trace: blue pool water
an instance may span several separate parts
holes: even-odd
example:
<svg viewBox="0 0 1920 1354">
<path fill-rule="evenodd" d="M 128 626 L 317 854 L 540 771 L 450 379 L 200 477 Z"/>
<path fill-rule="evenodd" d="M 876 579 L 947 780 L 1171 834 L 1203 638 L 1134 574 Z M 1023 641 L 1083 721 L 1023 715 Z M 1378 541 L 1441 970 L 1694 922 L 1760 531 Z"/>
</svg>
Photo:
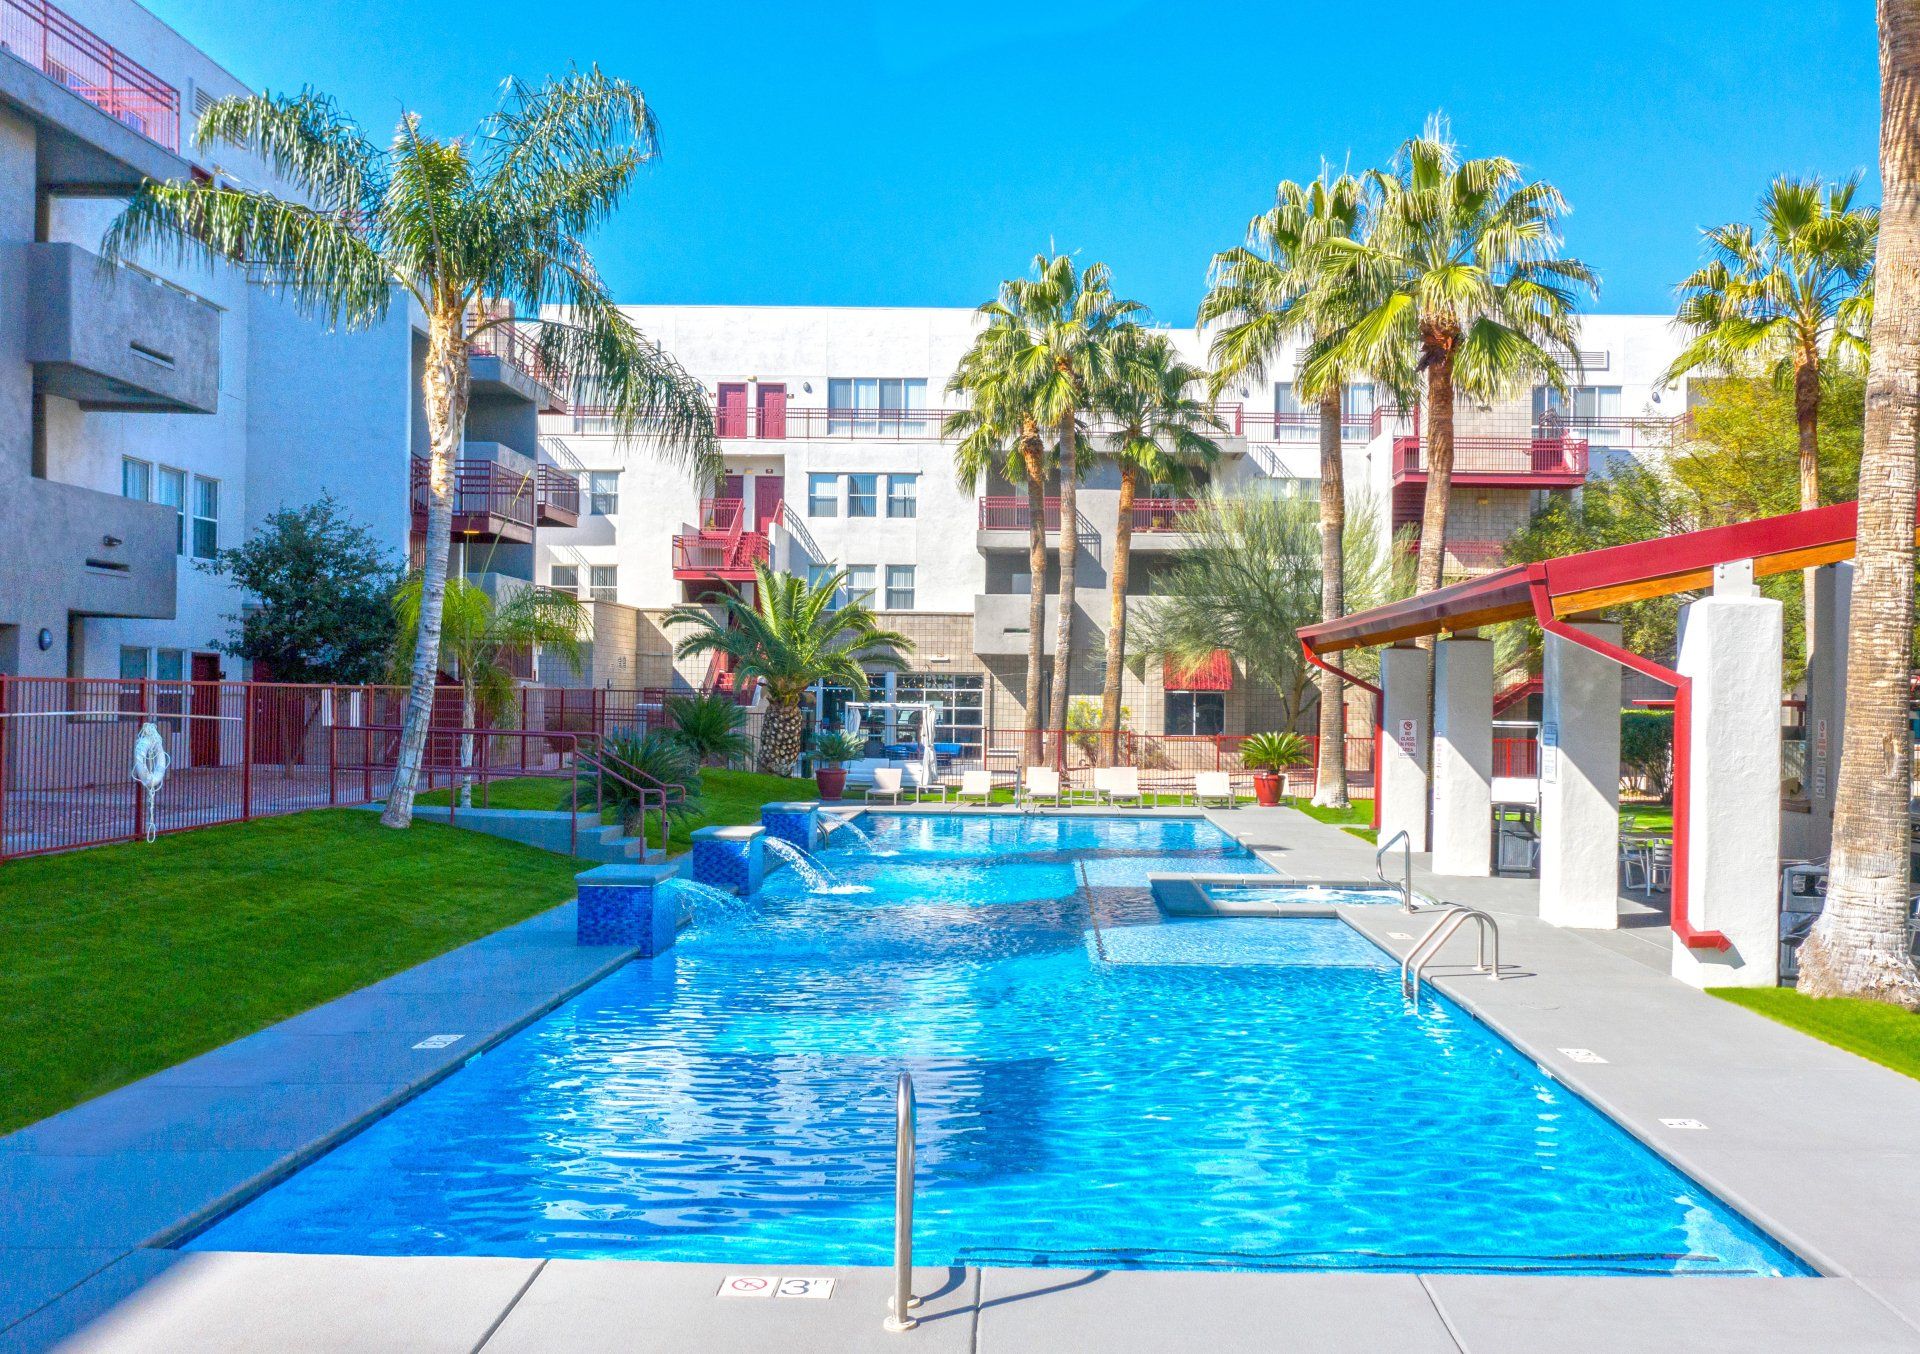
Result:
<svg viewBox="0 0 1920 1354">
<path fill-rule="evenodd" d="M 1340 887 L 1295 883 L 1241 886 L 1209 884 L 1206 892 L 1215 902 L 1262 902 L 1295 905 L 1398 905 L 1402 903 L 1402 895 L 1399 890 L 1364 887 Z"/>
<path fill-rule="evenodd" d="M 755 1263 L 886 1264 L 891 1252 L 893 1073 L 912 1070 L 920 1100 L 916 1254 L 921 1263 L 1173 1268 L 1776 1274 L 1808 1272 L 1793 1258 L 1444 998 L 1408 1005 L 1386 956 L 1339 920 L 1162 920 L 1143 885 L 1150 871 L 1263 873 L 1265 866 L 1199 821 L 874 815 L 864 821 L 876 851 L 823 850 L 839 891 L 808 896 L 784 869 L 737 920 L 695 929 L 661 959 L 628 966 L 197 1237 L 194 1249 L 627 1258 Z"/>
</svg>

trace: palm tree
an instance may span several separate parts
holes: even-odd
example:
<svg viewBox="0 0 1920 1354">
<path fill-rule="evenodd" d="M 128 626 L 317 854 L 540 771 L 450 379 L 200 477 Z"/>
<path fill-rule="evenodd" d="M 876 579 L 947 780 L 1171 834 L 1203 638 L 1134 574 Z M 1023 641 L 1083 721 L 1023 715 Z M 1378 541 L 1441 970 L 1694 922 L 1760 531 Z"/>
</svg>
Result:
<svg viewBox="0 0 1920 1354">
<path fill-rule="evenodd" d="M 976 383 L 992 373 L 998 387 L 994 398 L 1005 402 L 988 415 L 1003 425 L 1009 417 L 1029 420 L 1039 433 L 1051 432 L 1058 454 L 1060 556 L 1059 605 L 1048 728 L 1063 729 L 1066 721 L 1072 656 L 1072 622 L 1078 542 L 1077 484 L 1082 471 L 1078 455 L 1081 416 L 1092 409 L 1096 395 L 1114 378 L 1117 347 L 1128 328 L 1136 327 L 1141 305 L 1112 296 L 1110 270 L 1098 262 L 1077 271 L 1070 255 L 1035 256 L 1032 278 L 1003 281 L 997 299 L 979 308 L 987 323 L 968 356 L 967 369 Z M 1037 713 L 1037 690 L 1030 690 L 1029 720 Z M 1036 629 L 1044 628 L 1044 600 Z M 1039 562 L 1044 567 L 1044 535 Z"/>
<path fill-rule="evenodd" d="M 1179 496 L 1191 493 L 1218 459 L 1222 450 L 1209 434 L 1225 431 L 1210 406 L 1192 395 L 1207 374 L 1182 361 L 1166 335 L 1136 333 L 1119 347 L 1115 376 L 1101 391 L 1097 412 L 1110 428 L 1101 450 L 1120 470 L 1119 505 L 1110 582 L 1111 601 L 1101 713 L 1105 758 L 1111 763 L 1122 719 L 1121 690 L 1127 643 L 1127 593 L 1135 502 L 1141 482 L 1163 486 Z"/>
<path fill-rule="evenodd" d="M 1811 995 L 1865 997 L 1920 1010 L 1920 978 L 1910 957 L 1907 928 L 1911 835 L 1907 802 L 1911 780 L 1912 737 L 1908 726 L 1914 606 L 1915 498 L 1920 486 L 1920 391 L 1913 379 L 1920 366 L 1920 115 L 1920 7 L 1908 1 L 1880 6 L 1881 126 L 1880 173 L 1883 197 L 1875 263 L 1879 291 L 1873 316 L 1848 655 L 1845 731 L 1837 784 L 1829 892 L 1821 918 L 1802 950 L 1799 989 Z"/>
<path fill-rule="evenodd" d="M 1339 334 L 1349 316 L 1362 308 L 1335 285 L 1336 271 L 1322 246 L 1327 239 L 1358 239 L 1364 223 L 1363 185 L 1359 178 L 1324 172 L 1309 185 L 1282 181 L 1273 208 L 1250 222 L 1245 245 L 1215 256 L 1209 292 L 1200 306 L 1199 321 L 1221 324 L 1211 341 L 1212 392 L 1216 397 L 1229 383 L 1244 379 L 1263 380 L 1290 342 L 1302 337 L 1327 342 Z M 1345 498 L 1341 432 L 1346 383 L 1360 374 L 1330 360 L 1317 366 L 1318 386 L 1296 379 L 1296 392 L 1317 402 L 1319 411 L 1321 571 L 1322 618 L 1333 619 L 1346 613 L 1343 561 Z M 1315 804 L 1343 808 L 1349 804 L 1345 747 L 1345 683 L 1336 673 L 1321 672 Z"/>
<path fill-rule="evenodd" d="M 1734 374 L 1764 368 L 1781 389 L 1791 389 L 1798 431 L 1800 508 L 1819 507 L 1818 421 L 1822 379 L 1831 366 L 1864 363 L 1871 318 L 1874 250 L 1880 212 L 1854 203 L 1858 179 L 1832 184 L 1783 176 L 1773 182 L 1761 199 L 1759 230 L 1745 223 L 1732 223 L 1704 232 L 1710 258 L 1680 284 L 1677 320 L 1694 336 L 1662 376 L 1669 383 L 1697 369 Z M 1806 634 L 1814 633 L 1814 570 L 1803 570 Z"/>
<path fill-rule="evenodd" d="M 1454 452 L 1454 413 L 1457 394 L 1488 403 L 1531 378 L 1567 390 L 1563 363 L 1576 352 L 1575 304 L 1598 285 L 1593 271 L 1575 259 L 1559 258 L 1558 220 L 1567 208 L 1559 191 L 1544 181 L 1524 182 L 1517 165 L 1502 156 L 1463 160 L 1444 120 L 1435 116 L 1419 136 L 1404 142 L 1390 171 L 1369 171 L 1365 181 L 1373 199 L 1363 229 L 1351 238 L 1331 237 L 1322 243 L 1336 285 L 1364 299 L 1339 333 L 1310 352 L 1302 368 L 1302 382 L 1321 391 L 1348 372 L 1394 373 L 1412 357 L 1414 377 L 1424 377 L 1427 480 L 1416 577 L 1416 589 L 1428 592 L 1441 584 Z"/>
<path fill-rule="evenodd" d="M 436 662 L 449 670 L 462 692 L 461 766 L 472 766 L 475 728 L 491 727 L 495 718 L 516 708 L 519 681 L 513 660 L 545 647 L 579 671 L 587 614 L 575 596 L 540 588 L 523 588 L 497 604 L 486 591 L 455 576 L 446 580 Z M 397 636 L 391 663 L 396 683 L 417 664 L 422 630 L 424 579 L 417 571 L 403 580 L 393 597 Z M 462 778 L 461 806 L 471 805 L 471 781 Z"/>
<path fill-rule="evenodd" d="M 760 680 L 769 702 L 760 749 L 760 769 L 780 775 L 790 775 L 801 751 L 802 699 L 819 682 L 843 686 L 863 700 L 869 691 L 867 669 L 902 669 L 913 642 L 898 632 L 880 629 L 872 609 L 862 600 L 842 600 L 847 573 L 840 571 L 812 583 L 757 563 L 753 602 L 734 594 L 722 599 L 716 613 L 705 605 L 681 605 L 668 614 L 665 625 L 692 631 L 676 645 L 676 657 L 686 658 L 718 652 L 728 655 L 739 678 Z"/>
<path fill-rule="evenodd" d="M 710 406 L 703 387 L 620 314 L 580 237 L 610 216 L 638 172 L 658 153 L 655 118 L 639 89 L 594 67 L 534 85 L 508 80 L 500 106 L 471 138 L 438 139 L 424 135 L 418 114 L 403 113 L 390 145 L 381 150 L 328 98 L 309 92 L 222 99 L 200 117 L 196 138 L 201 147 L 228 145 L 255 152 L 295 187 L 296 198 L 286 199 L 219 179 L 145 184 L 105 236 L 109 259 L 154 249 L 187 261 L 245 260 L 263 286 L 334 328 L 361 329 L 381 322 L 401 295 L 420 307 L 427 327 L 423 401 L 431 448 L 419 628 L 399 756 L 383 823 L 406 827 L 432 712 L 447 592 L 454 467 L 465 435 L 471 343 L 488 331 L 514 324 L 515 309 L 564 315 L 538 323 L 533 365 L 564 394 L 588 389 L 623 437 L 647 431 L 657 451 L 709 478 L 718 464 Z"/>
</svg>

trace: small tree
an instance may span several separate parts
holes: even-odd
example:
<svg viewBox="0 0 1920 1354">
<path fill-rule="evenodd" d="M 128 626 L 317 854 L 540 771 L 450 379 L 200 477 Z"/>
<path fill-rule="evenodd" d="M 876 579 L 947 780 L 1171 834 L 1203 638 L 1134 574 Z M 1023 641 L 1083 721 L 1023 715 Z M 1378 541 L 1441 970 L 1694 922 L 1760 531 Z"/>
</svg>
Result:
<svg viewBox="0 0 1920 1354">
<path fill-rule="evenodd" d="M 716 694 L 670 695 L 664 702 L 664 711 L 672 727 L 672 734 L 702 765 L 729 764 L 745 758 L 751 752 L 751 742 L 744 730 L 748 714 L 732 697 Z"/>
<path fill-rule="evenodd" d="M 393 557 L 367 529 L 347 516 L 329 494 L 301 508 L 282 508 L 268 517 L 262 529 L 240 546 L 223 551 L 199 567 L 214 576 L 228 578 L 250 595 L 251 604 L 226 617 L 235 627 L 216 646 L 285 682 L 361 684 L 376 681 L 385 671 L 396 628 L 389 600 L 399 569 Z"/>
</svg>

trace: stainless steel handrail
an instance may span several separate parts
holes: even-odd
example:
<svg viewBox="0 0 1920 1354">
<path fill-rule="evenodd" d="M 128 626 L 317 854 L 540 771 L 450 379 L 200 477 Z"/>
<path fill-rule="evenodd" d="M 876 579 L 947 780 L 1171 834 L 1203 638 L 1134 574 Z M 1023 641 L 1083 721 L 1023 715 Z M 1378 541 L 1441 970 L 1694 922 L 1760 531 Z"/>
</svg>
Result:
<svg viewBox="0 0 1920 1354">
<path fill-rule="evenodd" d="M 1411 913 L 1415 911 L 1411 881 L 1411 847 L 1410 836 L 1407 830 L 1401 829 L 1376 850 L 1376 874 L 1382 884 L 1390 886 L 1391 882 L 1385 875 L 1383 864 L 1385 855 L 1397 843 L 1401 845 L 1403 853 L 1403 881 L 1401 885 L 1404 910 Z"/>
<path fill-rule="evenodd" d="M 1478 940 L 1476 971 L 1488 973 L 1493 980 L 1500 980 L 1499 934 L 1497 923 L 1488 913 L 1459 904 L 1443 904 L 1446 910 L 1403 961 L 1401 972 L 1403 996 L 1417 997 L 1422 973 L 1448 939 L 1470 918 L 1476 923 Z"/>
<path fill-rule="evenodd" d="M 898 1075 L 896 1086 L 896 1182 L 894 1243 L 895 1259 L 894 1290 L 883 1329 L 896 1333 L 914 1328 L 919 1323 L 909 1312 L 921 1301 L 911 1293 L 912 1269 L 912 1223 L 913 1217 L 917 1107 L 912 1077 L 903 1069 Z"/>
</svg>

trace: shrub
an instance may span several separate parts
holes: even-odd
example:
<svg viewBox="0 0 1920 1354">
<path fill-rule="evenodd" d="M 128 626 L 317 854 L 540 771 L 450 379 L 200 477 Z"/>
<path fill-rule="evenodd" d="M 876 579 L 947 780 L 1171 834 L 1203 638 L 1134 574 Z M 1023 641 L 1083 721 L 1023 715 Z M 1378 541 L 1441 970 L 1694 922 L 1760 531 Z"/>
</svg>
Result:
<svg viewBox="0 0 1920 1354">
<path fill-rule="evenodd" d="M 1264 732 L 1248 736 L 1241 745 L 1240 754 L 1241 763 L 1246 770 L 1278 772 L 1294 766 L 1306 764 L 1307 758 L 1307 744 L 1301 735 L 1291 732 Z"/>
<path fill-rule="evenodd" d="M 844 732 L 826 731 L 815 735 L 812 746 L 814 758 L 817 763 L 828 766 L 837 766 L 861 757 L 865 750 L 864 740 Z"/>
<path fill-rule="evenodd" d="M 1067 741 L 1086 758 L 1093 759 L 1098 746 L 1102 723 L 1102 707 L 1100 702 L 1089 698 L 1076 698 L 1070 702 L 1066 718 Z M 1123 706 L 1120 712 L 1118 727 L 1123 732 L 1130 728 L 1130 709 Z"/>
<path fill-rule="evenodd" d="M 717 695 L 681 695 L 667 697 L 664 703 L 665 713 L 672 726 L 672 735 L 702 764 L 729 764 L 745 758 L 751 752 L 751 743 L 744 731 L 748 713 L 731 697 Z"/>
<path fill-rule="evenodd" d="M 651 782 L 667 788 L 669 795 L 676 786 L 683 797 L 665 807 L 662 840 L 671 821 L 702 816 L 704 809 L 698 760 L 676 736 L 659 731 L 644 734 L 615 733 L 602 740 L 599 750 L 608 756 L 609 769 L 651 790 Z M 641 798 L 635 788 L 610 775 L 603 780 L 594 771 L 583 767 L 578 776 L 581 803 L 590 801 L 597 790 L 603 792 L 602 806 L 618 809 L 630 832 L 644 834 Z M 640 775 L 629 776 L 629 768 Z"/>
<path fill-rule="evenodd" d="M 1673 728 L 1672 711 L 1665 710 L 1627 709 L 1621 713 L 1621 767 L 1623 775 L 1645 794 L 1664 798 L 1671 790 L 1672 776 Z"/>
</svg>

